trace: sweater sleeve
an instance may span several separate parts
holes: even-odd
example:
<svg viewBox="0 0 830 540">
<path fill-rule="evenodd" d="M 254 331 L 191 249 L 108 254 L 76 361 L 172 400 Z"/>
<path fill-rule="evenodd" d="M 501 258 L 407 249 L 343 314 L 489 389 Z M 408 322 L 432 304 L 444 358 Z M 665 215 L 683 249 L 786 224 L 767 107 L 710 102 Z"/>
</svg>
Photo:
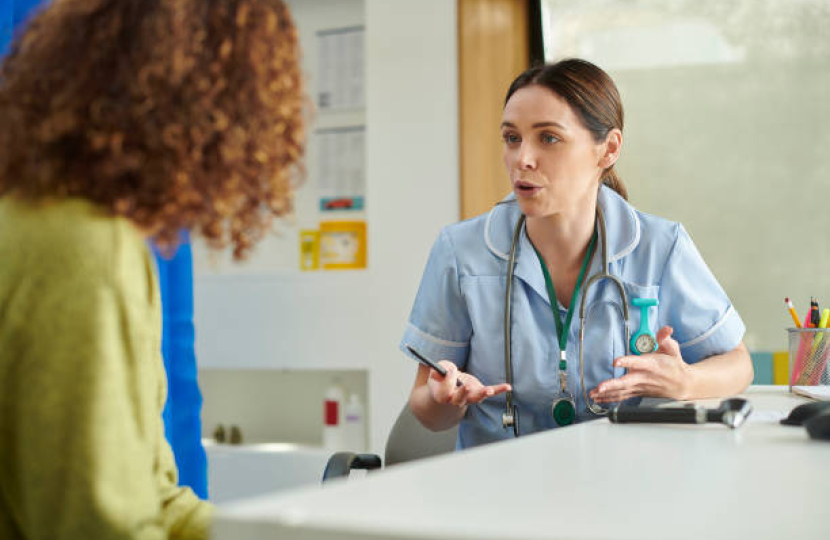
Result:
<svg viewBox="0 0 830 540">
<path fill-rule="evenodd" d="M 150 307 L 129 299 L 118 287 L 85 279 L 56 280 L 61 284 L 39 288 L 34 306 L 23 324 L 16 325 L 17 361 L 18 396 L 9 401 L 15 405 L 16 496 L 12 498 L 13 512 L 25 538 L 57 540 L 75 538 L 118 539 L 206 538 L 211 506 L 198 500 L 189 489 L 176 487 L 176 467 L 163 433 L 159 402 L 163 397 L 163 383 Z"/>
<path fill-rule="evenodd" d="M 209 529 L 214 510 L 213 506 L 199 499 L 190 488 L 177 485 L 178 475 L 173 453 L 168 442 L 164 436 L 163 426 L 160 420 L 158 443 L 160 486 L 160 498 L 165 529 L 169 531 L 169 539 L 174 540 L 203 540 L 209 537 Z"/>
</svg>

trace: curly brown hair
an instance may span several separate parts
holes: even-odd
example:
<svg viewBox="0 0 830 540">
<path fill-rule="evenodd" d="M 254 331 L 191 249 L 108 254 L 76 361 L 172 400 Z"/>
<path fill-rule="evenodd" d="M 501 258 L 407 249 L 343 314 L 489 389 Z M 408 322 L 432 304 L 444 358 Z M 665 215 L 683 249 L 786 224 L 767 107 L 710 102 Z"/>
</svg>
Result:
<svg viewBox="0 0 830 540">
<path fill-rule="evenodd" d="M 16 38 L 0 72 L 0 195 L 35 200 L 80 196 L 129 219 L 167 249 L 175 245 L 180 229 L 189 229 L 204 236 L 214 248 L 231 244 L 238 260 L 268 231 L 273 218 L 291 212 L 305 145 L 303 117 L 306 106 L 299 63 L 298 38 L 290 13 L 281 0 L 56 0 L 32 19 L 24 33 Z"/>
</svg>

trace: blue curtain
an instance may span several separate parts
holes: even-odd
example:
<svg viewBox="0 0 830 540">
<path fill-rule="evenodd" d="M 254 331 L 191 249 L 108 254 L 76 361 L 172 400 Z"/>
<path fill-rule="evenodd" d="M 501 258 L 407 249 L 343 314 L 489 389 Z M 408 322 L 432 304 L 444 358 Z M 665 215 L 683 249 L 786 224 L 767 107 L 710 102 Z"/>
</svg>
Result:
<svg viewBox="0 0 830 540">
<path fill-rule="evenodd" d="M 0 55 L 5 55 L 11 38 L 12 32 L 14 16 L 13 3 L 5 0 L 0 3 Z"/>
<path fill-rule="evenodd" d="M 14 32 L 26 19 L 34 7 L 49 2 L 42 0 L 0 0 L 0 55 L 5 55 L 12 38 Z"/>
<path fill-rule="evenodd" d="M 171 445 L 179 471 L 179 484 L 191 487 L 198 496 L 207 499 L 207 460 L 201 441 L 201 424 L 200 417 L 202 397 L 198 387 L 194 347 L 192 261 L 189 239 L 184 234 L 182 245 L 172 259 L 166 260 L 156 252 L 163 307 L 163 331 L 162 352 L 168 377 L 168 393 L 163 415 L 166 436 Z M 19 31 L 36 6 L 48 4 L 48 0 L 0 0 L 0 57 L 6 54 L 14 32 Z"/>
<path fill-rule="evenodd" d="M 162 352 L 168 379 L 168 393 L 163 415 L 166 435 L 173 449 L 179 472 L 179 484 L 191 487 L 197 495 L 204 499 L 208 497 L 207 486 L 207 463 L 205 451 L 201 441 L 201 417 L 202 397 L 198 386 L 196 360 L 194 346 L 192 262 L 192 255 L 188 237 L 183 233 L 182 242 L 175 255 L 167 260 L 156 251 L 163 310 L 163 327 Z"/>
</svg>

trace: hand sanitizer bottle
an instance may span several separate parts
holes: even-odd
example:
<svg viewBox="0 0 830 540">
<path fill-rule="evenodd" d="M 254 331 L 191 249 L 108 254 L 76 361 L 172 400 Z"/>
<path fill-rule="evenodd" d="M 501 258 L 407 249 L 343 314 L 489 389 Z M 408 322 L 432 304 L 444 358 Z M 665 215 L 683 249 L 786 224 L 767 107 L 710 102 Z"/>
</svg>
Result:
<svg viewBox="0 0 830 540">
<path fill-rule="evenodd" d="M 326 391 L 325 396 L 323 415 L 323 446 L 325 449 L 333 452 L 347 450 L 345 441 L 344 424 L 343 426 L 344 414 L 344 407 L 345 395 L 343 390 L 336 379 Z"/>
<path fill-rule="evenodd" d="M 366 446 L 365 423 L 365 409 L 357 394 L 350 394 L 348 403 L 345 410 L 345 438 L 348 450 L 357 453 L 361 453 L 365 452 Z"/>
</svg>

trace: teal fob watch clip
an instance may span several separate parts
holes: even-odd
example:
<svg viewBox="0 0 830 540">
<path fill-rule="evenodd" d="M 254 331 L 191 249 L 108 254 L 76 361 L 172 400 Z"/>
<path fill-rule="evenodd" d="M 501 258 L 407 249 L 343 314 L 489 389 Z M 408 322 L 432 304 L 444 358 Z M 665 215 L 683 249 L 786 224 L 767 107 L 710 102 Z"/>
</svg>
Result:
<svg viewBox="0 0 830 540">
<path fill-rule="evenodd" d="M 632 354 L 639 355 L 655 352 L 658 348 L 656 336 L 650 329 L 648 314 L 650 307 L 658 305 L 658 300 L 651 298 L 633 298 L 631 303 L 636 307 L 640 307 L 640 327 L 632 336 L 630 340 L 630 347 Z"/>
</svg>

